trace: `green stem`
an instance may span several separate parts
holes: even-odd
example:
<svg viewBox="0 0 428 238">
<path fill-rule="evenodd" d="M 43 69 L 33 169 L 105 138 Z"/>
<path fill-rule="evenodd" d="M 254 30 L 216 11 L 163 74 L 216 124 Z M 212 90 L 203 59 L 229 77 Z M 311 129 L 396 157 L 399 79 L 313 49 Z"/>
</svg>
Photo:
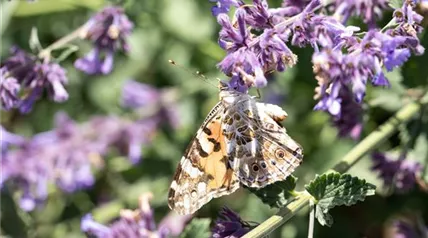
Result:
<svg viewBox="0 0 428 238">
<path fill-rule="evenodd" d="M 380 144 L 391 136 L 397 129 L 399 124 L 405 123 L 418 113 L 420 110 L 422 105 L 428 103 L 428 94 L 427 92 L 420 101 L 411 103 L 407 105 L 396 113 L 394 116 L 371 133 L 343 157 L 343 159 L 327 172 L 336 171 L 340 173 L 344 173 L 356 163 L 365 155 L 374 149 Z M 304 191 L 301 195 L 284 207 L 275 215 L 274 215 L 265 221 L 245 235 L 244 238 L 262 237 L 267 235 L 293 217 L 301 209 L 309 205 L 309 201 L 313 197 L 308 193 Z"/>
<path fill-rule="evenodd" d="M 82 33 L 86 26 L 85 24 L 84 24 L 69 34 L 61 38 L 39 52 L 38 56 L 42 59 L 49 61 L 51 56 L 51 52 L 57 49 L 59 49 L 66 45 L 72 41 L 82 36 Z"/>
</svg>

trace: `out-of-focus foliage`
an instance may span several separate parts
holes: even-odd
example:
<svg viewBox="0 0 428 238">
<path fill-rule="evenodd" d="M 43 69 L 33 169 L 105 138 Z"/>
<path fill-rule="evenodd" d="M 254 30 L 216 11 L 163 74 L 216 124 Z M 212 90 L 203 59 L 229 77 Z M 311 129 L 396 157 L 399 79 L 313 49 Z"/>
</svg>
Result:
<svg viewBox="0 0 428 238">
<path fill-rule="evenodd" d="M 29 136 L 51 129 L 54 125 L 54 114 L 63 110 L 75 121 L 83 123 L 95 116 L 112 115 L 133 119 L 134 115 L 120 105 L 121 88 L 127 80 L 132 79 L 160 89 L 170 88 L 174 93 L 179 126 L 174 129 L 166 125 L 159 129 L 150 144 L 142 148 L 143 160 L 134 166 L 115 151 L 105 157 L 105 169 L 95 172 L 96 181 L 92 188 L 70 194 L 66 194 L 53 187 L 49 187 L 49 196 L 44 206 L 29 213 L 22 211 L 16 203 L 17 194 L 5 187 L 1 195 L 1 234 L 12 237 L 85 237 L 80 228 L 80 220 L 86 213 L 91 213 L 97 222 L 106 223 L 117 217 L 120 209 L 137 207 L 138 196 L 145 192 L 152 192 L 155 198 L 150 202 L 155 212 L 155 220 L 160 221 L 169 211 L 167 204 L 167 192 L 175 169 L 188 144 L 209 111 L 218 100 L 217 78 L 225 78 L 215 66 L 225 55 L 217 43 L 219 27 L 210 11 L 210 1 L 128 0 L 115 2 L 121 3 L 135 28 L 129 40 L 130 53 L 116 55 L 113 72 L 105 76 L 89 76 L 74 69 L 73 62 L 87 53 L 91 48 L 90 42 L 81 41 L 72 42 L 80 48 L 60 64 L 67 69 L 69 82 L 67 88 L 69 100 L 60 104 L 45 100 L 36 102 L 30 114 L 22 115 L 14 111 L 1 112 L 1 124 L 7 129 L 17 134 Z M 296 49 L 292 51 L 298 55 L 298 63 L 284 73 L 273 75 L 267 87 L 261 90 L 261 101 L 271 100 L 286 110 L 289 116 L 284 123 L 288 133 L 304 147 L 305 156 L 302 164 L 294 174 L 298 178 L 297 189 L 302 190 L 304 184 L 330 168 L 357 143 L 351 139 L 337 138 L 337 131 L 330 123 L 328 116 L 319 111 L 314 111 L 313 91 L 317 84 L 312 72 L 311 61 L 312 49 Z M 2 34 L 1 53 L 2 60 L 9 55 L 8 49 L 15 45 L 30 51 L 29 41 L 33 26 L 37 29 L 41 45 L 45 47 L 84 24 L 94 12 L 111 2 L 100 0 L 41 0 L 33 2 L 13 0 L 9 2 L 1 1 L 2 15 L 1 30 Z M 427 227 L 428 217 L 428 192 L 419 187 L 409 193 L 386 196 L 379 188 L 377 195 L 366 198 L 365 202 L 351 207 L 343 206 L 330 211 L 335 221 L 332 228 L 316 226 L 316 237 L 358 237 L 362 234 L 367 237 L 380 237 L 393 218 L 417 213 Z M 403 67 L 388 74 L 392 88 L 369 88 L 365 99 L 363 136 L 368 134 L 400 108 L 428 88 L 427 54 L 410 59 Z M 242 188 L 233 194 L 212 201 L 197 212 L 196 216 L 215 220 L 222 206 L 228 206 L 238 213 L 246 221 L 262 222 L 276 212 L 248 190 Z M 417 146 L 410 154 L 417 160 L 427 164 L 428 123 L 426 115 L 417 132 L 413 132 L 417 119 L 383 144 L 382 149 L 394 148 L 409 142 Z M 307 237 L 307 211 L 302 211 L 284 226 L 273 233 L 271 237 Z M 354 166 L 349 173 L 381 188 L 383 183 L 371 169 L 372 162 L 368 156 Z M 208 82 L 180 68 L 170 65 L 169 58 L 191 71 L 200 71 L 208 78 Z M 423 46 L 428 47 L 428 35 L 426 31 L 421 40 Z M 422 134 L 415 143 L 411 141 L 412 133 Z M 194 226 L 204 226 L 206 221 L 194 221 Z M 280 5 L 280 1 L 270 1 L 271 6 Z"/>
</svg>

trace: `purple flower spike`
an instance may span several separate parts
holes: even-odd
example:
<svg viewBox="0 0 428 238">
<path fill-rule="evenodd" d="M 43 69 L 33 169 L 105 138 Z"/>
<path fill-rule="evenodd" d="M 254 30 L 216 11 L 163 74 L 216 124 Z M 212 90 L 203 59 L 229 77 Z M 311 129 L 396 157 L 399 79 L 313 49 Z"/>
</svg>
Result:
<svg viewBox="0 0 428 238">
<path fill-rule="evenodd" d="M 413 188 L 416 182 L 416 175 L 422 170 L 422 166 L 418 163 L 408 159 L 393 159 L 392 156 L 381 153 L 373 153 L 372 158 L 374 163 L 372 169 L 379 172 L 379 176 L 384 182 L 385 186 L 394 188 L 397 192 L 401 193 L 406 192 Z"/>
<path fill-rule="evenodd" d="M 250 231 L 253 227 L 246 222 L 241 219 L 238 214 L 226 207 L 224 207 L 220 212 L 219 217 L 216 221 L 214 227 L 212 231 L 212 238 L 235 238 L 240 237 L 244 235 Z"/>
<path fill-rule="evenodd" d="M 124 13 L 123 9 L 119 7 L 107 7 L 95 15 L 87 22 L 83 31 L 83 36 L 93 42 L 94 48 L 84 57 L 76 60 L 74 65 L 78 69 L 90 75 L 99 74 L 108 74 L 113 70 L 114 57 L 114 53 L 119 50 L 127 52 L 129 47 L 126 41 L 130 34 L 133 28 L 133 24 Z"/>
<path fill-rule="evenodd" d="M 157 230 L 154 219 L 153 210 L 150 206 L 149 201 L 152 197 L 152 194 L 147 193 L 140 196 L 139 203 L 139 208 L 135 210 L 122 210 L 120 213 L 120 218 L 107 226 L 100 224 L 93 220 L 92 216 L 88 214 L 83 217 L 81 221 L 81 227 L 82 231 L 90 235 L 100 238 L 109 237 L 113 238 L 118 237 L 134 238 L 149 237 L 154 237 L 165 238 L 171 235 L 175 236 L 181 233 L 184 228 L 184 224 L 190 219 L 190 216 L 185 216 L 169 215 L 159 224 L 161 224 Z"/>
<path fill-rule="evenodd" d="M 56 102 L 65 102 L 68 98 L 68 94 L 64 86 L 68 81 L 65 69 L 55 62 L 44 61 L 42 62 L 34 56 L 27 53 L 15 47 L 11 51 L 12 55 L 3 62 L 1 70 L 2 76 L 2 81 L 0 91 L 3 109 L 12 108 L 10 107 L 19 108 L 21 113 L 26 113 L 30 112 L 36 100 L 38 100 L 42 95 L 44 90 L 47 90 L 49 97 Z"/>
</svg>

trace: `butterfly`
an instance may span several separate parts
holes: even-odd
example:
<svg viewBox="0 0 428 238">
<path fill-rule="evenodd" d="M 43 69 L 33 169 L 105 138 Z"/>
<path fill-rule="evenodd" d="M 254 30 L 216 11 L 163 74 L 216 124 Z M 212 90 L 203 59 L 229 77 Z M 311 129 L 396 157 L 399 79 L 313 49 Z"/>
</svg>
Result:
<svg viewBox="0 0 428 238">
<path fill-rule="evenodd" d="M 168 193 L 168 204 L 171 209 L 182 215 L 193 213 L 214 198 L 233 193 L 242 185 L 255 188 L 261 188 L 278 181 L 283 180 L 293 172 L 302 161 L 303 153 L 302 147 L 288 135 L 285 128 L 279 123 L 287 117 L 286 112 L 276 105 L 258 102 L 253 96 L 230 89 L 226 83 L 220 81 L 220 100 L 209 113 L 185 152 L 177 168 Z"/>
</svg>

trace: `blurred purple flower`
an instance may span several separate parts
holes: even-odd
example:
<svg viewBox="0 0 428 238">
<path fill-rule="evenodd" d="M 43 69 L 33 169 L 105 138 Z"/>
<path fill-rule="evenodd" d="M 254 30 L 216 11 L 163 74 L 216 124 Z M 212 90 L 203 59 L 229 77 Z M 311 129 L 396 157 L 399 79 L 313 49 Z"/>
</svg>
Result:
<svg viewBox="0 0 428 238">
<path fill-rule="evenodd" d="M 402 220 L 394 220 L 392 224 L 392 228 L 393 228 L 391 237 L 396 238 L 423 238 L 427 236 L 428 234 L 428 227 L 424 227 L 424 222 L 421 218 L 417 217 L 416 221 L 408 220 L 410 219 Z"/>
<path fill-rule="evenodd" d="M 244 235 L 250 231 L 254 226 L 252 226 L 246 222 L 242 220 L 238 214 L 226 207 L 224 207 L 220 212 L 219 217 L 216 221 L 212 231 L 212 238 L 235 238 L 240 237 Z"/>
<path fill-rule="evenodd" d="M 397 192 L 401 193 L 406 192 L 413 188 L 416 182 L 416 177 L 418 173 L 422 170 L 422 166 L 418 163 L 408 159 L 393 159 L 392 156 L 377 152 L 372 154 L 373 165 L 372 170 L 379 172 L 379 176 L 383 181 L 385 186 L 394 188 Z"/>
<path fill-rule="evenodd" d="M 23 137 L 13 133 L 9 132 L 2 127 L 4 126 L 0 126 L 0 134 L 1 136 L 0 140 L 0 144 L 2 152 L 2 156 L 3 155 L 8 152 L 10 146 L 14 146 L 19 147 L 23 145 L 26 141 L 26 138 Z"/>
<path fill-rule="evenodd" d="M 96 14 L 87 22 L 82 31 L 83 37 L 90 40 L 94 44 L 94 48 L 84 57 L 76 60 L 73 66 L 89 75 L 98 74 L 108 74 L 113 70 L 114 53 L 119 50 L 127 52 L 129 48 L 127 40 L 133 28 L 133 23 L 129 21 L 128 17 L 124 14 L 124 10 L 120 7 L 114 7 L 110 6 L 105 8 Z"/>
<path fill-rule="evenodd" d="M 28 139 L 10 133 L 2 129 L 1 143 L 3 156 L 1 160 L 2 170 L 2 178 L 0 187 L 4 187 L 4 183 L 8 182 L 18 190 L 21 191 L 20 204 L 23 209 L 27 211 L 33 210 L 37 205 L 42 204 L 47 197 L 47 188 L 49 184 L 55 184 L 63 191 L 69 193 L 90 187 L 95 183 L 92 172 L 92 168 L 101 168 L 104 164 L 102 157 L 108 153 L 111 147 L 117 147 L 119 152 L 127 155 L 132 163 L 137 163 L 141 158 L 141 147 L 150 143 L 158 127 L 159 121 L 158 117 L 154 117 L 135 121 L 130 121 L 116 117 L 94 117 L 87 123 L 77 124 L 64 113 L 57 113 L 55 123 L 57 127 L 53 130 L 37 134 Z"/>
<path fill-rule="evenodd" d="M 165 238 L 171 236 L 171 235 L 176 236 L 180 234 L 184 228 L 185 224 L 190 220 L 191 216 L 187 215 L 188 216 L 169 215 L 161 221 L 159 226 L 157 229 L 155 223 L 153 210 L 150 206 L 149 202 L 153 196 L 149 193 L 147 193 L 140 196 L 139 203 L 139 208 L 135 210 L 122 210 L 120 213 L 120 217 L 109 225 L 102 225 L 93 220 L 92 216 L 88 214 L 83 217 L 81 221 L 81 227 L 82 231 L 89 235 L 90 235 L 100 238 L 119 238 L 123 237 L 130 238 L 145 238 L 154 237 Z"/>
<path fill-rule="evenodd" d="M 375 27 L 376 21 L 382 18 L 382 12 L 389 8 L 388 5 L 388 1 L 384 0 L 374 0 L 370 1 L 362 0 L 336 0 L 334 6 L 335 4 L 335 11 L 334 16 L 340 18 L 342 23 L 345 23 L 352 16 L 358 16 L 362 18 L 364 22 L 368 24 L 370 28 L 371 27 Z"/>
<path fill-rule="evenodd" d="M 153 123 L 154 121 L 167 123 L 175 129 L 180 126 L 180 122 L 178 112 L 178 106 L 176 102 L 176 96 L 173 89 L 157 89 L 149 85 L 131 80 L 125 81 L 122 91 L 121 105 L 125 107 L 135 109 L 143 118 L 152 118 L 145 121 L 149 124 Z"/>
<path fill-rule="evenodd" d="M 30 112 L 36 100 L 38 100 L 42 95 L 44 90 L 46 89 L 50 98 L 57 102 L 62 102 L 68 99 L 68 94 L 64 87 L 64 86 L 68 81 L 66 74 L 66 70 L 56 63 L 46 61 L 42 62 L 34 56 L 28 54 L 17 47 L 13 47 L 11 51 L 11 56 L 2 63 L 2 70 L 1 97 L 3 109 L 9 110 L 12 106 L 19 109 L 21 113 L 26 113 Z"/>
<path fill-rule="evenodd" d="M 122 106 L 135 109 L 156 103 L 160 98 L 160 93 L 153 87 L 149 85 L 137 82 L 132 80 L 127 80 L 122 89 Z"/>
</svg>

